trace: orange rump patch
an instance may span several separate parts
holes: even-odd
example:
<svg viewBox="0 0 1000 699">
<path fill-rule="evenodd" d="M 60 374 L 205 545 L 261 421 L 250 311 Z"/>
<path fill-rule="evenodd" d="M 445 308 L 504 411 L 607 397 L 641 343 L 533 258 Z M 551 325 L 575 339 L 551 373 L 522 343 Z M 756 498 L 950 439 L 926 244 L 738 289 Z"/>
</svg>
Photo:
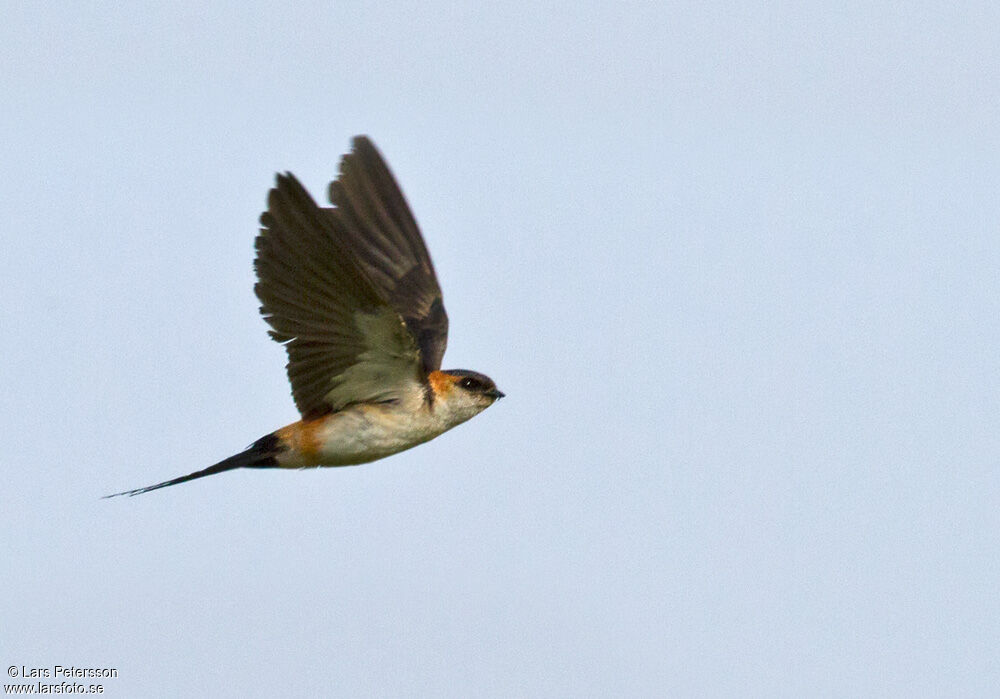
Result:
<svg viewBox="0 0 1000 699">
<path fill-rule="evenodd" d="M 304 465 L 314 465 L 319 463 L 319 454 L 322 443 L 320 432 L 329 416 L 325 416 L 312 420 L 302 420 L 279 429 L 276 433 L 283 444 L 290 448 L 300 458 Z"/>
</svg>

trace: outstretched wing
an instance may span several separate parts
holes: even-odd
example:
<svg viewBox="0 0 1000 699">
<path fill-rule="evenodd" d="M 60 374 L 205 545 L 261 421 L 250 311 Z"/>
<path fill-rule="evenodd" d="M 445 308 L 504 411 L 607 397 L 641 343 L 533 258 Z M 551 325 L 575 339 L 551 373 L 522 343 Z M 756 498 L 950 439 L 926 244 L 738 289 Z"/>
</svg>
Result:
<svg viewBox="0 0 1000 699">
<path fill-rule="evenodd" d="M 295 402 L 304 417 L 314 417 L 355 403 L 393 400 L 417 384 L 424 385 L 428 372 L 439 369 L 447 339 L 447 317 L 433 267 L 417 225 L 390 171 L 369 139 L 357 136 L 351 153 L 343 157 L 338 178 L 330 186 L 331 209 L 319 207 L 292 174 L 280 175 L 268 198 L 268 209 L 261 217 L 262 230 L 256 241 L 257 294 L 273 338 L 285 344 L 289 356 L 288 373 Z"/>
</svg>

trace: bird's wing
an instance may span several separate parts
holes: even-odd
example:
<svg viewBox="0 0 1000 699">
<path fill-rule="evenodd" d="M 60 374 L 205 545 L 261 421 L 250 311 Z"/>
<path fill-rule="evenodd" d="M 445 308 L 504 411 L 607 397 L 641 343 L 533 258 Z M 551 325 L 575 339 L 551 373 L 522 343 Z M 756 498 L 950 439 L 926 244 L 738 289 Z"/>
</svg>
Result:
<svg viewBox="0 0 1000 699">
<path fill-rule="evenodd" d="M 352 403 L 394 400 L 416 384 L 424 386 L 429 372 L 439 369 L 446 344 L 448 323 L 439 286 L 420 231 L 393 176 L 370 140 L 357 136 L 351 153 L 342 158 L 339 176 L 330 186 L 331 209 L 319 207 L 292 174 L 280 175 L 268 198 L 268 209 L 261 217 L 262 229 L 256 241 L 257 294 L 273 338 L 285 344 L 289 358 L 287 368 L 295 404 L 306 418 L 342 409 Z"/>
</svg>

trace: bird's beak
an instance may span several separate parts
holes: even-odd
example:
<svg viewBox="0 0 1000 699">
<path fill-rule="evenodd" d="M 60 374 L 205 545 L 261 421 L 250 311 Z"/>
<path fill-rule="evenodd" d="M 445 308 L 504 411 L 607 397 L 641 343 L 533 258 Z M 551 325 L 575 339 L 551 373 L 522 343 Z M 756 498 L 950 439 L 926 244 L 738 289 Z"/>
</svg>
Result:
<svg viewBox="0 0 1000 699">
<path fill-rule="evenodd" d="M 487 394 L 495 400 L 502 398 L 506 395 L 498 389 L 495 388 L 490 391 Z"/>
</svg>

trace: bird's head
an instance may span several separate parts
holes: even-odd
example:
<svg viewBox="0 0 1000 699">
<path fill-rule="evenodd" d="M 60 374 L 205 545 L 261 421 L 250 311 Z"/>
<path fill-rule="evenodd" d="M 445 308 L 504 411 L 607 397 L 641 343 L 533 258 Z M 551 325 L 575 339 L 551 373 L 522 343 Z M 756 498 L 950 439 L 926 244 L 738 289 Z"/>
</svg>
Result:
<svg viewBox="0 0 1000 699">
<path fill-rule="evenodd" d="M 445 405 L 457 424 L 465 421 L 486 409 L 505 394 L 498 390 L 493 380 L 478 372 L 457 369 L 445 371 L 434 371 L 430 376 L 430 383 L 436 399 Z"/>
</svg>

